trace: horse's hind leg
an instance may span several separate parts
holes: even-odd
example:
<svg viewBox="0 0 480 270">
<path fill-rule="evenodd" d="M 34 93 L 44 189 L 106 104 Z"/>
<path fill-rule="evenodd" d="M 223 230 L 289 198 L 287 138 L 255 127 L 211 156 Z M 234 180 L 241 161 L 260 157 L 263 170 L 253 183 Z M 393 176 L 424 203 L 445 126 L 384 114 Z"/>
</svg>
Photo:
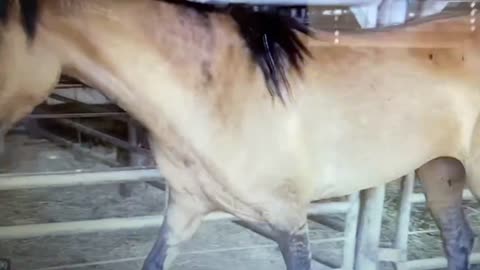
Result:
<svg viewBox="0 0 480 270">
<path fill-rule="evenodd" d="M 465 217 L 462 207 L 462 195 L 465 184 L 465 170 L 461 162 L 452 158 L 441 158 L 431 161 L 418 169 L 417 173 L 423 185 L 429 207 L 433 217 L 439 228 L 442 236 L 444 249 L 447 256 L 449 270 L 465 270 L 469 269 L 469 258 L 473 245 L 474 238 L 473 233 Z"/>
<path fill-rule="evenodd" d="M 168 269 L 178 253 L 178 246 L 180 243 L 190 239 L 196 231 L 201 223 L 202 219 L 207 212 L 207 208 L 197 201 L 187 195 L 177 193 L 171 191 L 169 194 L 168 205 L 163 223 L 161 227 L 160 234 L 144 263 L 142 270 L 161 270 Z"/>
</svg>

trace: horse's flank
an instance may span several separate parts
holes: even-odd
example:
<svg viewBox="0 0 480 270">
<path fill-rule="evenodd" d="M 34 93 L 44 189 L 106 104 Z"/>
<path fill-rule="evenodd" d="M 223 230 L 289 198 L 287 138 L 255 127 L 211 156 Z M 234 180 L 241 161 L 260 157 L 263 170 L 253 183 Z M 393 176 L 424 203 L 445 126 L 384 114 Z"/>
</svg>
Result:
<svg viewBox="0 0 480 270">
<path fill-rule="evenodd" d="M 451 156 L 468 162 L 474 128 L 479 114 L 480 96 L 478 33 L 470 33 L 461 46 L 443 49 L 391 48 L 351 48 L 346 46 L 310 47 L 312 58 L 306 58 L 302 76 L 293 71 L 288 72 L 293 96 L 285 106 L 272 99 L 267 89 L 262 71 L 250 57 L 250 52 L 233 19 L 222 13 L 209 13 L 204 17 L 189 9 L 164 2 L 101 0 L 82 4 L 82 8 L 68 12 L 68 7 L 80 1 L 42 1 L 38 30 L 30 48 L 18 25 L 7 26 L 7 44 L 13 36 L 22 44 L 16 51 L 27 53 L 29 61 L 41 59 L 38 54 L 30 55 L 31 50 L 40 50 L 50 63 L 58 63 L 64 72 L 102 90 L 143 123 L 151 132 L 158 163 L 173 189 L 206 204 L 207 210 L 222 209 L 246 219 L 263 220 L 284 226 L 288 230 L 298 225 L 310 200 L 343 195 L 387 182 L 405 174 L 437 156 Z M 49 93 L 31 85 L 2 96 L 6 105 L 18 102 L 20 91 L 42 97 Z M 395 38 L 401 29 L 383 34 L 383 38 Z M 450 24 L 464 23 L 463 19 L 451 19 Z M 49 78 L 47 86 L 56 76 L 44 76 Z"/>
</svg>

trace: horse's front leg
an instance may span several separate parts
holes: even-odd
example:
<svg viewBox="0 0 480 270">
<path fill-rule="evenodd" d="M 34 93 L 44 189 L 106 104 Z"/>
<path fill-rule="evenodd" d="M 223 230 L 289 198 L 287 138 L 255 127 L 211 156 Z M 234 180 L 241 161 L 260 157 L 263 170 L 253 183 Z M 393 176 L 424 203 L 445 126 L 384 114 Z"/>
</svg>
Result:
<svg viewBox="0 0 480 270">
<path fill-rule="evenodd" d="M 308 229 L 307 222 L 297 230 L 291 232 L 279 231 L 277 233 L 277 241 L 287 267 L 287 270 L 311 270 L 311 253 L 308 235 Z"/>
<path fill-rule="evenodd" d="M 441 158 L 431 161 L 420 168 L 417 173 L 422 182 L 430 211 L 441 232 L 444 248 L 448 261 L 448 270 L 469 270 L 469 257 L 473 247 L 474 235 L 465 217 L 462 207 L 462 195 L 465 184 L 465 170 L 460 161 L 450 158 Z"/>
<path fill-rule="evenodd" d="M 236 223 L 275 241 L 278 245 L 281 252 L 287 268 L 287 270 L 311 270 L 311 254 L 308 235 L 308 227 L 306 222 L 297 229 L 291 230 L 280 229 L 279 226 L 254 223 L 245 221 L 236 221 Z"/>
<path fill-rule="evenodd" d="M 144 263 L 142 270 L 164 270 L 168 269 L 178 254 L 178 245 L 183 242 L 189 240 L 197 230 L 200 225 L 203 218 L 207 214 L 207 209 L 204 205 L 188 195 L 170 191 L 169 193 L 168 206 L 166 210 L 165 218 L 161 227 L 160 234 Z"/>
<path fill-rule="evenodd" d="M 266 217 L 266 223 L 261 224 L 244 221 L 238 221 L 242 226 L 246 227 L 271 239 L 277 243 L 283 257 L 287 270 L 312 270 L 311 259 L 311 252 L 308 233 L 307 212 L 309 203 L 302 207 L 300 203 L 283 198 L 277 198 L 270 206 L 264 205 L 262 207 L 264 211 L 264 217 Z"/>
</svg>

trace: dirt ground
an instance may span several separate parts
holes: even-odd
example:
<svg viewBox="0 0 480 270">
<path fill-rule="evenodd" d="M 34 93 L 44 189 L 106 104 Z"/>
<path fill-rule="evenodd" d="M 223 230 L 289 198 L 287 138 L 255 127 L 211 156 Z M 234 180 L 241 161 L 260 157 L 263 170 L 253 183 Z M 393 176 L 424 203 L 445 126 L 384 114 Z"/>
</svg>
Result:
<svg viewBox="0 0 480 270">
<path fill-rule="evenodd" d="M 133 191 L 130 197 L 122 197 L 118 191 L 118 185 L 109 185 L 0 192 L 0 226 L 95 219 L 114 217 L 125 217 L 162 214 L 164 192 L 144 183 L 129 184 Z M 65 269 L 138 270 L 156 237 L 158 228 L 62 236 L 43 237 L 31 239 L 9 240 L 0 240 L 0 257 L 11 261 L 14 270 L 50 270 Z M 280 253 L 274 243 L 238 225 L 228 221 L 212 221 L 204 223 L 191 241 L 182 246 L 182 253 L 175 263 L 174 269 L 211 270 L 222 269 L 243 270 L 252 269 L 263 270 L 284 269 Z M 6 145 L 7 153 L 1 161 L 3 171 L 14 172 L 41 172 L 85 169 L 94 170 L 104 170 L 110 168 L 97 161 L 76 154 L 44 140 L 36 140 L 23 136 L 9 136 Z M 409 260 L 442 256 L 441 246 L 438 231 L 425 207 L 421 204 L 413 208 L 410 229 L 413 233 L 409 237 Z M 342 242 L 338 240 L 344 234 L 314 222 L 310 222 L 310 233 L 314 255 L 336 264 L 340 263 L 342 252 Z M 386 246 L 390 245 L 394 234 L 396 209 L 398 200 L 398 182 L 388 185 L 383 221 L 382 245 Z M 480 231 L 480 220 L 475 204 L 466 204 L 466 211 L 476 232 Z M 343 223 L 343 215 L 332 215 L 320 217 L 332 223 Z M 114 157 L 116 153 L 105 149 L 95 149 L 107 156 Z M 382 269 L 392 269 L 389 264 L 382 264 Z"/>
</svg>

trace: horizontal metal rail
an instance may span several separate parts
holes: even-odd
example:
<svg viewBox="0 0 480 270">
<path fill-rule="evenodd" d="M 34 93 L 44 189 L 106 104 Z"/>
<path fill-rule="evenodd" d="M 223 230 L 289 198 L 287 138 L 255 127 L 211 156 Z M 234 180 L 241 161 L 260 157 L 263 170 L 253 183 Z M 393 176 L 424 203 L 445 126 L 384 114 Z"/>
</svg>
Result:
<svg viewBox="0 0 480 270">
<path fill-rule="evenodd" d="M 109 218 L 96 220 L 92 220 L 68 222 L 63 222 L 40 224 L 19 225 L 11 226 L 0 226 L 0 239 L 20 239 L 37 237 L 50 236 L 69 235 L 112 231 L 128 229 L 137 229 L 153 227 L 158 227 L 162 224 L 164 217 L 163 215 L 152 215 L 154 216 L 149 216 L 122 218 Z M 209 215 L 204 220 L 216 220 L 233 219 L 233 216 L 223 213 L 216 212 Z"/>
<path fill-rule="evenodd" d="M 72 98 L 66 97 L 62 95 L 54 93 L 53 93 L 48 97 L 54 99 L 58 101 L 69 103 L 74 103 L 78 105 L 87 105 L 85 106 L 91 105 L 86 103 L 85 103 Z M 92 88 L 91 88 L 89 89 L 96 90 Z M 96 112 L 98 112 L 97 110 Z"/>
<path fill-rule="evenodd" d="M 230 3 L 241 3 L 259 5 L 304 5 L 327 6 L 344 6 L 349 7 L 364 6 L 377 5 L 381 4 L 382 0 L 190 0 L 194 2 L 227 4 Z M 433 0 L 436 2 L 461 3 L 471 3 L 471 0 Z"/>
<path fill-rule="evenodd" d="M 309 214 L 313 215 L 317 214 L 318 215 L 326 215 L 331 214 L 346 213 L 350 208 L 352 204 L 351 202 L 347 200 L 348 201 L 336 202 L 327 202 L 317 203 L 311 204 L 311 206 L 309 210 Z"/>
<path fill-rule="evenodd" d="M 59 270 L 76 269 L 80 269 L 110 265 L 129 262 L 133 262 L 137 261 L 142 262 L 145 260 L 146 256 L 138 256 L 134 257 L 124 257 L 117 259 L 105 260 L 71 264 L 66 265 L 62 265 L 50 266 L 33 269 L 31 270 Z M 272 248 L 276 248 L 279 246 L 275 243 L 266 243 L 243 247 L 237 247 L 215 248 L 198 250 L 186 251 L 181 254 L 186 255 L 190 255 L 203 254 L 201 255 L 216 253 L 220 253 L 236 251 L 241 251 L 259 249 Z M 315 240 L 311 240 L 311 243 L 328 243 L 339 242 L 343 240 L 340 236 L 336 238 L 334 238 Z M 332 270 L 328 269 L 322 268 L 322 270 Z"/>
<path fill-rule="evenodd" d="M 113 117 L 111 116 L 119 117 L 124 117 L 128 116 L 128 114 L 124 112 L 104 112 L 92 113 L 88 112 L 90 113 L 35 113 L 31 114 L 25 118 L 32 119 L 47 119 L 68 118 L 88 118 L 107 117 Z"/>
<path fill-rule="evenodd" d="M 85 111 L 87 111 L 93 113 L 110 113 L 111 111 L 101 108 L 92 106 L 89 104 L 73 99 L 72 99 L 58 94 L 52 93 L 49 97 L 61 102 L 70 103 L 76 104 L 78 107 Z M 127 118 L 123 116 L 109 116 L 113 119 L 121 121 L 128 121 L 128 118 Z"/>
<path fill-rule="evenodd" d="M 408 270 L 422 270 L 441 269 L 447 267 L 447 262 L 446 258 L 442 257 L 441 257 L 436 258 L 422 259 L 408 261 L 406 264 Z M 470 262 L 473 264 L 479 264 L 480 262 L 480 253 L 473 253 L 470 257 Z"/>
<path fill-rule="evenodd" d="M 11 190 L 17 190 L 39 188 L 49 188 L 75 186 L 93 185 L 123 183 L 134 182 L 159 181 L 162 177 L 160 173 L 157 169 L 135 169 L 125 170 L 117 170 L 97 172 L 85 172 L 81 171 L 38 174 L 4 174 L 0 175 L 0 191 Z"/>
<path fill-rule="evenodd" d="M 342 6 L 357 6 L 372 5 L 379 4 L 381 0 L 195 0 L 192 2 L 213 3 L 225 3 L 223 4 L 232 3 L 245 3 L 259 5 L 324 5 L 331 6 L 329 5 Z"/>
<path fill-rule="evenodd" d="M 36 237 L 81 234 L 87 233 L 113 231 L 127 229 L 138 229 L 159 226 L 163 220 L 163 215 L 157 215 L 155 216 L 134 217 L 126 218 L 111 218 L 95 220 L 51 223 L 8 226 L 0 226 L 0 239 L 22 239 Z M 216 212 L 208 215 L 205 219 L 206 221 L 217 220 L 239 220 L 231 214 L 220 212 Z M 323 207 L 311 207 L 309 211 L 311 215 L 315 214 L 336 213 L 333 211 L 328 209 L 331 203 L 322 203 Z"/>
<path fill-rule="evenodd" d="M 85 148 L 69 140 L 51 133 L 43 128 L 36 128 L 35 132 L 36 132 L 41 136 L 53 142 L 64 146 L 70 148 L 74 151 L 81 154 L 89 157 L 113 167 L 119 167 L 118 162 L 110 160 L 103 156 L 90 149 Z"/>
<path fill-rule="evenodd" d="M 422 193 L 413 193 L 410 198 L 410 202 L 413 203 L 422 203 L 426 202 L 425 195 Z M 464 190 L 463 193 L 463 200 L 475 200 L 475 198 L 473 194 L 468 190 Z"/>
<path fill-rule="evenodd" d="M 47 188 L 90 185 L 111 184 L 133 182 L 140 182 L 155 181 L 163 183 L 163 177 L 158 169 L 121 169 L 117 170 L 96 172 L 77 171 L 73 172 L 62 172 L 39 174 L 4 174 L 0 175 L 0 191 L 29 189 L 40 188 Z M 335 202 L 313 203 L 309 210 L 309 214 L 322 214 L 345 213 L 350 209 L 351 202 L 347 201 Z"/>
<path fill-rule="evenodd" d="M 110 135 L 104 133 L 87 126 L 68 119 L 53 119 L 58 123 L 75 129 L 81 132 L 97 138 L 121 148 L 125 149 L 129 151 L 136 152 L 144 154 L 149 155 L 151 154 L 150 150 L 143 148 L 135 146 L 130 145 L 129 143 L 125 141 Z"/>
<path fill-rule="evenodd" d="M 97 172 L 86 172 L 82 171 L 72 172 L 63 172 L 39 174 L 5 174 L 0 176 L 0 191 L 29 189 L 38 188 L 49 188 L 73 186 L 78 186 L 121 183 L 132 182 L 146 182 L 156 180 L 158 183 L 163 184 L 163 179 L 161 173 L 156 169 L 134 169 L 126 170 L 117 170 Z M 152 219 L 156 222 L 160 221 L 160 216 L 149 217 L 110 219 L 91 221 L 65 222 L 60 223 L 38 224 L 0 227 L 0 238 L 6 238 L 33 237 L 56 234 L 75 233 L 83 233 L 93 231 L 104 231 L 129 228 L 142 228 L 154 223 Z M 315 215 L 339 213 L 346 213 L 350 208 L 350 201 L 337 202 L 313 203 L 308 211 L 309 215 Z M 234 218 L 231 215 L 223 213 L 213 215 L 214 219 Z M 212 219 L 211 215 L 208 219 Z"/>
</svg>

